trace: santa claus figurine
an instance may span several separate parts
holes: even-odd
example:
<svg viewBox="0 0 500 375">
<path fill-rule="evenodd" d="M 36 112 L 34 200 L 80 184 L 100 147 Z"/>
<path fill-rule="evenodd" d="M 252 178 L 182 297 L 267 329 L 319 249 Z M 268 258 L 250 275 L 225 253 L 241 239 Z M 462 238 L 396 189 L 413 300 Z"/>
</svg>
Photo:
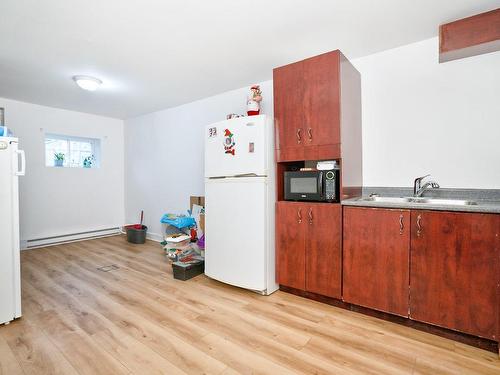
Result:
<svg viewBox="0 0 500 375">
<path fill-rule="evenodd" d="M 253 85 L 250 89 L 250 91 L 247 100 L 247 112 L 248 116 L 250 116 L 259 115 L 260 111 L 260 103 L 262 100 L 262 93 L 259 85 Z"/>
</svg>

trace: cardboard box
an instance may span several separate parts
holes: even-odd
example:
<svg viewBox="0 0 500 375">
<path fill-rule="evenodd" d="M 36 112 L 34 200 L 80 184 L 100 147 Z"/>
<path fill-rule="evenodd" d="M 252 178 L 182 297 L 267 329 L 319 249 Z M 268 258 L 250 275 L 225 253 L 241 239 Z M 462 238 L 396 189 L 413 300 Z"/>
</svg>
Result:
<svg viewBox="0 0 500 375">
<path fill-rule="evenodd" d="M 205 214 L 200 214 L 200 226 L 203 233 L 205 233 Z"/>
<path fill-rule="evenodd" d="M 192 209 L 194 203 L 195 204 L 204 207 L 205 205 L 205 197 L 203 196 L 191 196 L 190 199 L 190 204 L 189 209 Z"/>
<path fill-rule="evenodd" d="M 190 209 L 192 210 L 193 205 L 195 204 L 200 206 L 205 207 L 205 197 L 203 196 L 191 196 L 190 199 Z M 201 229 L 204 234 L 205 232 L 205 214 L 200 214 L 200 222 L 199 224 Z"/>
</svg>

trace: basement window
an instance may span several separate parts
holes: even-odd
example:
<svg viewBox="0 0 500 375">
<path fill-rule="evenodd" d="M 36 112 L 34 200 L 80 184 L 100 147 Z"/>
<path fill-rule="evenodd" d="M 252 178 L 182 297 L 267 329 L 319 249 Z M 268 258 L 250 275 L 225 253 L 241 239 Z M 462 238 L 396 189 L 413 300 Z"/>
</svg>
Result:
<svg viewBox="0 0 500 375">
<path fill-rule="evenodd" d="M 45 158 L 47 167 L 89 168 L 98 168 L 100 165 L 100 140 L 98 139 L 52 134 L 45 134 Z"/>
</svg>

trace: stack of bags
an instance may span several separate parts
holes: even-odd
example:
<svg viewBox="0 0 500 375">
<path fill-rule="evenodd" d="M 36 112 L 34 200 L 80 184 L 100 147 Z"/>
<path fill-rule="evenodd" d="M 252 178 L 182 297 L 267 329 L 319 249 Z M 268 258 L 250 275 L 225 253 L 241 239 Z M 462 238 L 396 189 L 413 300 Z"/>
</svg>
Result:
<svg viewBox="0 0 500 375">
<path fill-rule="evenodd" d="M 204 272 L 204 197 L 190 197 L 190 209 L 188 210 L 189 216 L 184 215 L 166 214 L 162 217 L 161 222 L 166 224 L 164 241 L 161 243 L 165 251 L 167 258 L 171 262 L 173 271 L 174 279 L 187 280 Z"/>
<path fill-rule="evenodd" d="M 168 259 L 172 262 L 178 261 L 180 256 L 184 254 L 189 255 L 191 248 L 191 236 L 189 235 L 190 229 L 195 225 L 195 221 L 192 217 L 180 216 L 173 214 L 165 214 L 160 221 L 166 225 L 164 241 L 161 243 L 164 249 Z"/>
<path fill-rule="evenodd" d="M 185 216 L 180 216 L 173 214 L 167 214 L 162 217 L 161 223 L 166 224 L 165 235 L 164 241 L 161 243 L 165 251 L 166 256 L 172 263 L 177 262 L 189 263 L 194 260 L 198 261 L 204 259 L 200 254 L 200 250 L 195 241 L 196 235 L 191 235 L 191 229 L 195 227 L 196 223 L 193 217 Z"/>
</svg>

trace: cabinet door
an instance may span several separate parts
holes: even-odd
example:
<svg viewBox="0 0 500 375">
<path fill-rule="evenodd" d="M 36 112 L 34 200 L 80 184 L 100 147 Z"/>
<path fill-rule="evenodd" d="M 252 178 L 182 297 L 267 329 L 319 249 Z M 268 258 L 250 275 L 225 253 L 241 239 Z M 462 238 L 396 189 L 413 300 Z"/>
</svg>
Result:
<svg viewBox="0 0 500 375">
<path fill-rule="evenodd" d="M 305 208 L 303 204 L 291 202 L 277 202 L 276 229 L 276 241 L 277 283 L 283 285 L 301 290 L 305 290 L 305 227 L 307 223 L 305 216 Z"/>
<path fill-rule="evenodd" d="M 497 340 L 499 310 L 498 291 L 500 280 L 499 254 L 500 215 L 473 213 L 439 212 L 432 211 L 412 211 L 411 262 L 410 318 L 479 336 Z"/>
<path fill-rule="evenodd" d="M 276 149 L 284 149 L 303 146 L 305 139 L 305 133 L 303 115 L 303 95 L 304 91 L 303 72 L 303 66 L 302 62 L 297 62 L 273 70 L 274 111 L 276 134 Z"/>
<path fill-rule="evenodd" d="M 409 284 L 410 219 L 410 211 L 402 210 L 371 208 L 344 207 L 343 250 L 343 294 L 344 300 L 351 303 L 402 316 L 408 316 Z"/>
<path fill-rule="evenodd" d="M 304 67 L 304 112 L 305 120 L 303 125 L 305 133 L 305 144 L 314 146 L 321 145 L 327 145 L 340 143 L 340 51 L 333 51 L 303 61 Z"/>
<path fill-rule="evenodd" d="M 342 216 L 340 204 L 326 204 L 308 204 L 306 216 L 306 241 L 305 245 L 306 261 L 306 290 L 323 295 L 337 298 L 341 298 L 341 252 Z"/>
</svg>

